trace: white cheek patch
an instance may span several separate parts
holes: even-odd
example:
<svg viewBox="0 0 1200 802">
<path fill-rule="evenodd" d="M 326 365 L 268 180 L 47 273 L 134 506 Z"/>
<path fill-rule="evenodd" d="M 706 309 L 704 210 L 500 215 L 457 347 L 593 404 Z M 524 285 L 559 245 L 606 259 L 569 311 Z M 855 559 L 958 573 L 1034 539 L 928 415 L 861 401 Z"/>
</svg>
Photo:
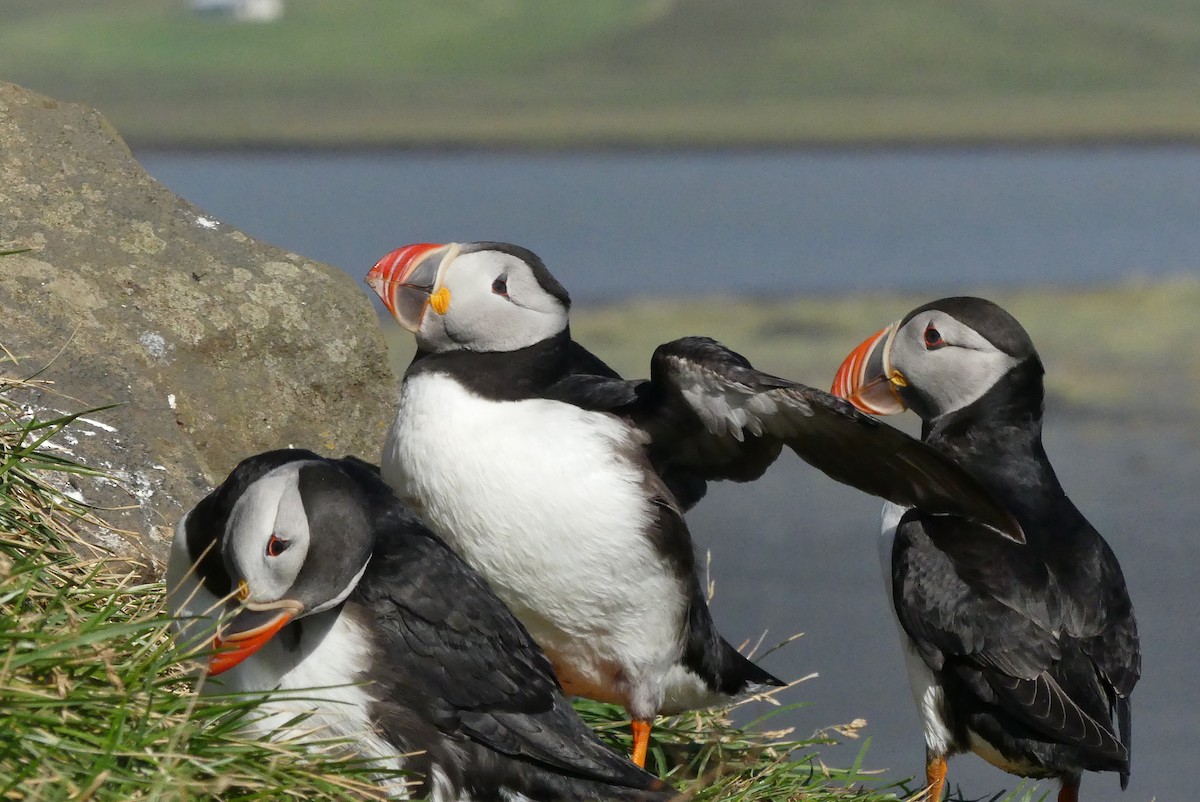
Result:
<svg viewBox="0 0 1200 802">
<path fill-rule="evenodd" d="M 186 609 L 186 598 L 181 596 L 178 602 L 173 602 L 172 597 L 180 590 L 185 577 L 195 572 L 196 568 L 193 564 L 187 545 L 187 535 L 186 526 L 190 511 L 183 515 L 176 526 L 166 571 L 165 582 L 168 595 L 168 602 L 173 610 Z"/>
<path fill-rule="evenodd" d="M 231 556 L 234 569 L 248 584 L 251 590 L 250 601 L 274 601 L 283 597 L 294 581 L 306 556 L 309 539 L 308 523 L 298 488 L 298 472 L 305 462 L 295 462 L 279 467 L 253 484 L 234 505 L 225 535 L 225 548 Z M 267 545 L 273 535 L 291 542 L 289 547 L 276 557 L 267 556 Z"/>
<path fill-rule="evenodd" d="M 427 309 L 422 319 L 421 325 L 416 334 L 417 343 L 421 349 L 430 352 L 439 352 L 452 349 L 456 346 L 445 329 L 446 316 L 437 314 Z"/>
<path fill-rule="evenodd" d="M 528 265 L 515 257 L 494 251 L 483 251 L 460 256 L 446 276 L 445 286 L 450 294 L 449 306 L 444 316 L 428 311 L 420 329 L 422 344 L 429 350 L 437 351 L 455 348 L 489 352 L 513 351 L 533 345 L 558 333 L 566 327 L 567 315 L 561 304 L 538 284 Z M 494 280 L 502 274 L 506 277 L 507 297 L 491 290 Z"/>
<path fill-rule="evenodd" d="M 1008 373 L 1018 362 L 1016 358 L 1000 350 L 970 327 L 943 312 L 931 310 L 910 320 L 897 335 L 891 354 L 891 364 L 902 372 L 909 382 L 928 399 L 938 416 L 966 407 L 980 398 Z M 924 333 L 931 324 L 948 345 L 928 351 L 924 344 Z"/>
</svg>

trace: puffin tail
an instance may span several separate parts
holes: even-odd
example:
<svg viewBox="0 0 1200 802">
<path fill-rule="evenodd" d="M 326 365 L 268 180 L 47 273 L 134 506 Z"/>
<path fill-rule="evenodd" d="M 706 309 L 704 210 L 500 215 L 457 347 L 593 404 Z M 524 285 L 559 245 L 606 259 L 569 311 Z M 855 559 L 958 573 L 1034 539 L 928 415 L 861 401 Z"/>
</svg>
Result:
<svg viewBox="0 0 1200 802">
<path fill-rule="evenodd" d="M 697 579 L 688 611 L 688 628 L 683 660 L 685 665 L 703 679 L 710 688 L 724 695 L 732 697 L 754 692 L 766 687 L 781 687 L 787 684 L 760 667 L 743 655 L 717 632 Z"/>
<path fill-rule="evenodd" d="M 1120 772 L 1120 784 L 1122 791 L 1126 789 L 1129 781 L 1132 761 L 1132 726 L 1131 701 L 1129 695 L 1121 695 L 1117 697 L 1116 710 L 1120 740 L 1126 749 L 1127 759 L 1125 769 Z"/>
<path fill-rule="evenodd" d="M 756 692 L 771 687 L 784 687 L 786 683 L 765 670 L 743 655 L 730 644 L 722 639 L 722 644 L 726 651 L 725 667 L 725 677 L 736 678 L 739 687 L 730 695 L 737 695 Z"/>
</svg>

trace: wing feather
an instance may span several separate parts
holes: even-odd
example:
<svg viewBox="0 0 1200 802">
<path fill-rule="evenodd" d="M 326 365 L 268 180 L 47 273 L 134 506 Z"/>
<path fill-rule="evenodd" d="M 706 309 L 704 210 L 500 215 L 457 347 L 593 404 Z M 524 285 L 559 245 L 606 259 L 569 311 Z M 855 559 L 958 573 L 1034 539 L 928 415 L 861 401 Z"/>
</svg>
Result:
<svg viewBox="0 0 1200 802">
<path fill-rule="evenodd" d="M 758 478 L 785 446 L 832 479 L 904 506 L 918 506 L 930 514 L 964 516 L 1019 541 L 1024 538 L 1015 519 L 981 483 L 950 459 L 924 443 L 857 411 L 851 404 L 822 391 L 755 370 L 745 358 L 708 338 L 688 337 L 659 346 L 651 360 L 651 404 L 638 421 L 651 435 L 651 457 L 665 470 L 687 470 L 705 479 L 731 479 L 742 481 Z"/>
</svg>

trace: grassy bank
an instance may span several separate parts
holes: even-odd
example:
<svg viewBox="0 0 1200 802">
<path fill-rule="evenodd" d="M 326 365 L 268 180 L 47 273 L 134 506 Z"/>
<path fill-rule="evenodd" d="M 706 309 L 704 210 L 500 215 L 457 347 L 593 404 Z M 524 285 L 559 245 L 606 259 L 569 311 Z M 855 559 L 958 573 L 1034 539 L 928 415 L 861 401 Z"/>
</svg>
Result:
<svg viewBox="0 0 1200 802">
<path fill-rule="evenodd" d="M 0 377 L 0 700 L 0 799 L 54 802 L 61 800 L 356 800 L 380 798 L 367 767 L 346 757 L 339 741 L 308 749 L 294 742 L 265 743 L 241 738 L 237 728 L 259 701 L 254 697 L 199 697 L 192 694 L 184 660 L 172 647 L 162 610 L 163 583 L 144 579 L 140 567 L 105 559 L 78 537 L 78 530 L 104 526 L 61 492 L 66 477 L 88 469 L 47 453 L 43 446 L 72 420 L 32 421 L 8 396 L 18 382 Z M 780 802 L 788 800 L 881 802 L 897 798 L 880 778 L 862 773 L 858 766 L 840 770 L 824 767 L 819 758 L 820 740 L 772 730 L 770 720 L 739 729 L 720 710 L 661 721 L 654 736 L 652 763 L 682 791 L 681 799 Z M 581 712 L 617 749 L 628 750 L 628 721 L 613 707 L 583 703 Z"/>
<path fill-rule="evenodd" d="M 162 611 L 163 584 L 144 580 L 138 566 L 108 561 L 78 537 L 77 530 L 103 525 L 60 491 L 69 475 L 87 471 L 39 448 L 71 420 L 31 421 L 7 396 L 18 383 L 0 377 L 0 700 L 0 799 L 54 802 L 61 800 L 278 800 L 283 789 L 297 798 L 341 800 L 377 798 L 365 769 L 342 756 L 334 743 L 324 750 L 307 750 L 294 743 L 263 744 L 237 736 L 238 723 L 253 709 L 254 699 L 212 697 L 200 699 L 189 692 L 180 656 L 172 649 Z"/>
<path fill-rule="evenodd" d="M 593 0 L 587 3 L 523 0 L 468 3 L 289 0 L 283 19 L 271 24 L 238 24 L 196 14 L 185 3 L 150 0 L 14 0 L 6 4 L 0 35 L 0 78 L 100 108 L 130 142 L 138 146 L 353 145 L 671 146 L 1200 140 L 1200 13 L 1193 4 L 1169 0 L 1047 0 L 994 3 L 983 0 L 831 3 L 760 0 L 751 5 L 715 0 Z"/>
</svg>

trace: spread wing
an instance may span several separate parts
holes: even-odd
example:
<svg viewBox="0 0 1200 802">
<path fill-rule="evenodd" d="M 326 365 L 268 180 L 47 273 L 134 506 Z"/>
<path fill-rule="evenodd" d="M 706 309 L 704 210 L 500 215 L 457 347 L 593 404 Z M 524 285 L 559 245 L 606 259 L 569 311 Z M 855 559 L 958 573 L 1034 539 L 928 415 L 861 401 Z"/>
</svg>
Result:
<svg viewBox="0 0 1200 802">
<path fill-rule="evenodd" d="M 832 479 L 904 506 L 918 506 L 929 514 L 967 517 L 1020 541 L 1024 538 L 1016 521 L 985 487 L 949 458 L 916 439 L 855 410 L 852 405 L 825 392 L 755 370 L 747 360 L 709 338 L 689 337 L 661 345 L 653 355 L 649 385 L 637 388 L 638 399 L 631 417 L 651 435 L 650 457 L 665 476 L 684 474 L 704 480 L 723 479 L 746 481 L 760 477 L 785 446 Z"/>
<path fill-rule="evenodd" d="M 914 511 L 907 514 L 898 527 L 892 555 L 893 602 L 901 626 L 932 670 L 954 672 L 972 693 L 1051 741 L 1075 745 L 1116 766 L 1127 765 L 1128 753 L 1109 725 L 1110 689 L 1080 643 L 1058 627 L 1061 612 L 1054 580 L 1042 562 L 1032 559 L 1027 547 L 996 540 L 980 527 L 964 520 L 929 519 Z"/>
<path fill-rule="evenodd" d="M 547 659 L 526 631 L 477 574 L 442 543 L 405 515 L 399 515 L 392 528 L 381 530 L 380 543 L 352 600 L 365 605 L 382 632 L 379 642 L 389 669 L 385 698 L 399 701 L 381 715 L 381 725 L 401 740 L 416 718 L 433 725 L 444 737 L 460 743 L 471 742 L 503 756 L 575 778 L 638 789 L 652 788 L 657 781 L 600 743 L 563 696 Z"/>
</svg>

